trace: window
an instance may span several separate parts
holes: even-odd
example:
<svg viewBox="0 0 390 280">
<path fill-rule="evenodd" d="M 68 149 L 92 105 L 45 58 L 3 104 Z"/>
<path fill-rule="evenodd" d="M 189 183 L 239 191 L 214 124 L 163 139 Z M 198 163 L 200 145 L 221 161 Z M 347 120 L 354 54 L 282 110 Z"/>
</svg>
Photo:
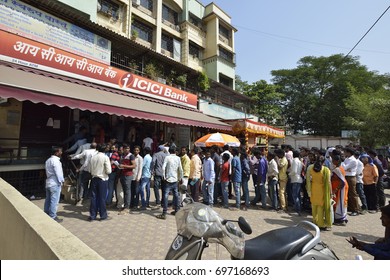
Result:
<svg viewBox="0 0 390 280">
<path fill-rule="evenodd" d="M 136 31 L 138 33 L 138 37 L 143 40 L 148 42 L 152 43 L 153 39 L 153 29 L 150 27 L 140 22 L 141 21 L 134 20 L 132 24 L 132 30 Z"/>
<path fill-rule="evenodd" d="M 119 18 L 119 13 L 120 9 L 119 4 L 117 4 L 111 1 L 107 0 L 99 0 L 98 5 L 98 12 L 99 12 L 106 15 L 111 17 L 115 20 L 118 20 Z"/>
<path fill-rule="evenodd" d="M 153 0 L 140 0 L 140 5 L 145 8 L 151 11 L 153 11 Z"/>
<path fill-rule="evenodd" d="M 228 39 L 230 39 L 230 31 L 228 29 L 221 25 L 219 25 L 219 34 Z"/>
<path fill-rule="evenodd" d="M 200 47 L 195 44 L 191 42 L 189 44 L 189 55 L 193 57 L 193 58 L 197 58 L 200 59 L 201 57 L 201 51 Z"/>
<path fill-rule="evenodd" d="M 170 37 L 164 34 L 162 34 L 162 37 L 161 48 L 170 52 L 173 53 L 173 38 Z"/>
<path fill-rule="evenodd" d="M 175 25 L 178 25 L 178 13 L 174 11 L 165 5 L 163 3 L 162 12 L 162 16 L 163 20 L 165 20 Z"/>
<path fill-rule="evenodd" d="M 234 63 L 234 54 L 227 50 L 221 47 L 219 47 L 219 56 L 224 59 L 230 62 Z"/>
<path fill-rule="evenodd" d="M 234 86 L 233 85 L 233 79 L 229 78 L 230 77 L 225 76 L 220 73 L 219 76 L 219 82 L 224 85 L 230 87 Z"/>
<path fill-rule="evenodd" d="M 199 28 L 203 27 L 202 26 L 201 20 L 197 17 L 191 14 L 189 14 L 189 22 L 194 25 L 198 27 Z"/>
</svg>

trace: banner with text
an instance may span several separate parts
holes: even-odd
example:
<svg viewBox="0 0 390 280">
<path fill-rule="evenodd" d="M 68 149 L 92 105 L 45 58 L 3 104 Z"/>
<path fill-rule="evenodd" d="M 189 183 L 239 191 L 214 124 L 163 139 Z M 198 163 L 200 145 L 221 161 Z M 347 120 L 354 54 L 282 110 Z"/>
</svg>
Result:
<svg viewBox="0 0 390 280">
<path fill-rule="evenodd" d="M 111 58 L 111 42 L 108 40 L 93 33 L 38 9 L 20 1 L 16 0 L 0 0 L 0 29 L 57 47 L 85 57 L 90 58 L 109 65 Z"/>
<path fill-rule="evenodd" d="M 65 51 L 0 30 L 0 36 L 2 39 L 2 44 L 0 44 L 0 59 L 10 62 L 38 69 L 71 77 L 130 92 L 194 108 L 197 108 L 197 96 L 173 87 L 168 86 L 129 72 L 103 64 L 99 62 L 87 59 Z"/>
</svg>

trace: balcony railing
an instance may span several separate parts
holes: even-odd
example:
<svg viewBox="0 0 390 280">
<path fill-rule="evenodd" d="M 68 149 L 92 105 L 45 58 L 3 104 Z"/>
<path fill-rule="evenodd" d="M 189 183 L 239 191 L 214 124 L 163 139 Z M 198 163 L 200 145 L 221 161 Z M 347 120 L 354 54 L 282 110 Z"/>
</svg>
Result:
<svg viewBox="0 0 390 280">
<path fill-rule="evenodd" d="M 219 41 L 220 41 L 229 46 L 230 46 L 230 40 L 227 38 L 219 34 Z"/>
<path fill-rule="evenodd" d="M 168 26 L 178 32 L 180 32 L 180 26 L 170 22 L 170 21 L 163 19 L 162 18 L 162 23 Z"/>
</svg>

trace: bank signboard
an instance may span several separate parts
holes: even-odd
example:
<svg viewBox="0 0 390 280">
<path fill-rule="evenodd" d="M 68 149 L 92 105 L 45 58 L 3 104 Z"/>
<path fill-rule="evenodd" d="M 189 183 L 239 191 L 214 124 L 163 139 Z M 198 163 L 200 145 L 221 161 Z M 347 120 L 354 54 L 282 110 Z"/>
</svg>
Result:
<svg viewBox="0 0 390 280">
<path fill-rule="evenodd" d="M 74 53 L 87 58 L 93 59 L 105 64 L 109 65 L 111 58 L 111 42 L 106 39 L 86 30 L 29 5 L 17 0 L 0 0 L 0 29 L 34 40 Z"/>
<path fill-rule="evenodd" d="M 179 89 L 162 84 L 146 78 L 81 56 L 38 42 L 10 33 L 0 30 L 0 37 L 2 41 L 0 45 L 0 60 L 2 60 L 62 75 L 122 90 L 125 92 L 133 93 L 166 101 L 182 105 L 193 108 L 197 108 L 197 96 Z"/>
</svg>

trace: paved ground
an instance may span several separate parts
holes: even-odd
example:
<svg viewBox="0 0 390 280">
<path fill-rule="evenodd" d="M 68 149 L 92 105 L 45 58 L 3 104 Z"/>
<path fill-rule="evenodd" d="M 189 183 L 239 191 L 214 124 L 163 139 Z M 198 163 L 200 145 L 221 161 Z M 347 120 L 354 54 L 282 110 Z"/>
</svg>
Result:
<svg viewBox="0 0 390 280">
<path fill-rule="evenodd" d="M 109 215 L 113 219 L 106 221 L 101 221 L 88 222 L 88 207 L 59 203 L 58 216 L 63 219 L 62 225 L 107 260 L 127 260 L 134 259 L 163 260 L 170 245 L 176 234 L 176 226 L 175 217 L 169 215 L 166 220 L 159 220 L 155 216 L 161 213 L 161 210 L 150 210 L 123 215 L 117 215 L 118 211 L 114 209 L 109 209 Z M 345 227 L 333 226 L 331 231 L 321 232 L 321 237 L 335 252 L 340 259 L 351 260 L 355 258 L 356 254 L 360 254 L 365 259 L 373 259 L 370 255 L 352 248 L 345 240 L 348 236 L 354 235 L 359 239 L 370 242 L 384 236 L 384 229 L 379 219 L 381 213 L 371 214 L 367 214 L 349 218 L 349 224 Z M 293 225 L 302 220 L 311 220 L 310 214 L 298 217 L 294 214 L 280 214 L 266 210 L 250 209 L 246 211 L 230 211 L 226 209 L 214 207 L 214 208 L 223 218 L 235 219 L 243 215 L 253 228 L 253 234 L 245 238 L 249 239 L 272 229 Z M 224 246 L 213 244 L 204 251 L 203 259 L 231 259 Z M 43 210 L 44 199 L 32 201 Z M 390 190 L 386 189 L 387 200 L 390 200 Z"/>
</svg>

